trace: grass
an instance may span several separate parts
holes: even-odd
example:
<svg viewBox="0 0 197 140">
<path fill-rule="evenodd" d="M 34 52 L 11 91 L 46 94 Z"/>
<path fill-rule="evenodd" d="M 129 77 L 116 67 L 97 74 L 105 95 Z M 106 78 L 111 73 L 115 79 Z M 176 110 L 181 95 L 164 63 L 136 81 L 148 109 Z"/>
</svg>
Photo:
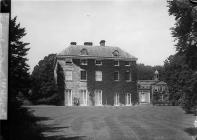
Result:
<svg viewBox="0 0 197 140">
<path fill-rule="evenodd" d="M 140 105 L 142 106 L 122 107 L 68 107 L 46 106 L 36 106 L 28 108 L 38 117 L 48 118 L 47 120 L 45 119 L 38 122 L 43 125 L 43 133 L 47 140 L 67 140 L 65 139 L 74 140 L 138 140 L 192 140 L 196 135 L 196 131 L 193 127 L 193 123 L 196 117 L 190 114 L 185 114 L 183 110 L 179 107 L 171 106 L 162 106 Z"/>
</svg>

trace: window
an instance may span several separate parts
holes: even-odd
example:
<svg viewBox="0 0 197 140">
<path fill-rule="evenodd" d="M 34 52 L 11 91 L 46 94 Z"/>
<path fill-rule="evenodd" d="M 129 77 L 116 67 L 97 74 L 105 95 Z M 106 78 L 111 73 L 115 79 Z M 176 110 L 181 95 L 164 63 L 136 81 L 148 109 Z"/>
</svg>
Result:
<svg viewBox="0 0 197 140">
<path fill-rule="evenodd" d="M 102 90 L 95 90 L 95 105 L 98 106 L 102 106 Z"/>
<path fill-rule="evenodd" d="M 156 85 L 154 88 L 154 91 L 158 91 L 158 87 Z"/>
<path fill-rule="evenodd" d="M 166 90 L 165 86 L 162 86 L 162 91 L 165 91 Z"/>
<path fill-rule="evenodd" d="M 81 70 L 81 80 L 86 81 L 87 79 L 87 72 L 83 70 L 82 72 Z"/>
<path fill-rule="evenodd" d="M 117 92 L 114 97 L 114 106 L 119 106 L 119 94 Z"/>
<path fill-rule="evenodd" d="M 114 55 L 112 56 L 118 57 L 119 55 L 119 54 L 118 50 L 115 50 L 112 54 Z"/>
<path fill-rule="evenodd" d="M 119 72 L 117 71 L 115 72 L 114 73 L 114 80 L 117 81 L 119 80 Z"/>
<path fill-rule="evenodd" d="M 95 74 L 95 80 L 98 81 L 102 81 L 102 71 L 96 71 Z"/>
<path fill-rule="evenodd" d="M 65 94 L 65 99 L 68 99 L 64 101 L 66 101 L 65 104 L 69 105 L 67 106 L 72 106 L 72 90 L 70 89 L 66 89 Z M 67 103 L 66 104 L 66 102 L 67 102 Z"/>
<path fill-rule="evenodd" d="M 66 65 L 70 65 L 73 64 L 72 59 L 66 59 L 65 61 Z"/>
<path fill-rule="evenodd" d="M 127 81 L 131 81 L 131 72 L 130 71 L 126 71 L 125 74 L 125 80 Z"/>
<path fill-rule="evenodd" d="M 119 61 L 117 60 L 114 61 L 114 66 L 119 66 Z"/>
<path fill-rule="evenodd" d="M 95 64 L 98 65 L 102 65 L 102 61 L 100 60 L 95 60 Z"/>
<path fill-rule="evenodd" d="M 87 98 L 88 100 L 87 96 L 88 98 L 87 94 L 87 90 L 83 90 L 85 89 L 81 90 L 80 90 L 82 101 L 81 106 L 87 106 Z"/>
<path fill-rule="evenodd" d="M 82 59 L 81 61 L 80 59 L 80 64 L 83 65 L 87 65 L 88 61 L 86 59 Z"/>
<path fill-rule="evenodd" d="M 87 49 L 83 48 L 80 52 L 81 55 L 88 55 L 88 53 Z"/>
<path fill-rule="evenodd" d="M 126 106 L 130 106 L 131 104 L 131 94 L 130 93 L 126 93 Z"/>
<path fill-rule="evenodd" d="M 130 61 L 125 61 L 125 66 L 130 66 Z"/>
<path fill-rule="evenodd" d="M 65 80 L 67 81 L 72 80 L 72 71 L 65 71 Z"/>
</svg>

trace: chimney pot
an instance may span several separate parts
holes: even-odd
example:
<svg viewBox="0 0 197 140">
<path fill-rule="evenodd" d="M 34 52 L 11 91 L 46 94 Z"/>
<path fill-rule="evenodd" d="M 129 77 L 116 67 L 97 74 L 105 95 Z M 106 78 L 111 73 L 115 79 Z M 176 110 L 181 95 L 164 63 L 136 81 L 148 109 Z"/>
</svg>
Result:
<svg viewBox="0 0 197 140">
<path fill-rule="evenodd" d="M 71 42 L 70 45 L 77 45 L 77 43 L 75 42 Z"/>
<path fill-rule="evenodd" d="M 91 42 L 84 42 L 84 45 L 91 46 L 94 44 Z"/>
</svg>

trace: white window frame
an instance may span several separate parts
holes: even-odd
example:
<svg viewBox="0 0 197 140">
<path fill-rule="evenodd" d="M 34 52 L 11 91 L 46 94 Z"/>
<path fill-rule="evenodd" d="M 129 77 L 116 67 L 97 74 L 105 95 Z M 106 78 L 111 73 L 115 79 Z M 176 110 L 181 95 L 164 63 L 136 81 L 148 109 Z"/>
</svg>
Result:
<svg viewBox="0 0 197 140">
<path fill-rule="evenodd" d="M 80 80 L 83 81 L 87 81 L 87 71 L 85 70 L 81 70 L 80 73 Z M 82 71 L 85 71 L 86 73 L 86 79 L 81 79 L 82 77 Z"/>
<path fill-rule="evenodd" d="M 88 93 L 86 89 L 81 89 L 80 92 L 82 99 L 82 104 L 79 105 L 82 106 L 87 106 L 88 104 L 88 94 L 86 93 Z"/>
<path fill-rule="evenodd" d="M 95 65 L 97 66 L 101 66 L 102 64 L 102 61 L 103 60 L 95 60 Z M 97 61 L 100 61 L 101 63 L 99 64 L 97 64 Z"/>
<path fill-rule="evenodd" d="M 73 64 L 73 60 L 70 58 L 66 58 L 65 60 L 65 64 L 68 65 L 72 65 Z M 70 63 L 67 63 L 68 62 Z"/>
<path fill-rule="evenodd" d="M 119 100 L 120 102 L 119 97 L 120 99 L 119 93 L 115 93 L 114 100 L 114 106 L 119 106 L 120 104 L 120 103 Z"/>
<path fill-rule="evenodd" d="M 130 71 L 126 71 L 125 73 L 125 77 L 126 77 L 126 73 L 129 73 L 129 81 L 128 79 L 124 79 L 128 82 L 131 81 L 131 72 Z"/>
<path fill-rule="evenodd" d="M 67 99 L 67 106 L 72 106 L 73 104 L 72 94 L 72 90 L 70 89 L 66 89 L 65 92 Z"/>
<path fill-rule="evenodd" d="M 126 93 L 126 97 L 125 102 L 126 100 L 126 106 L 131 106 L 132 105 L 131 100 L 131 93 Z"/>
<path fill-rule="evenodd" d="M 127 65 L 126 63 L 125 66 L 130 66 L 131 66 L 130 62 L 131 63 L 130 61 L 125 61 L 125 63 L 128 62 L 130 63 Z"/>
<path fill-rule="evenodd" d="M 119 81 L 120 77 L 119 71 L 117 71 L 115 71 L 113 77 L 114 75 L 114 81 Z M 117 72 L 118 74 L 118 80 L 115 79 L 115 73 Z"/>
<path fill-rule="evenodd" d="M 65 81 L 72 81 L 73 78 L 72 77 L 72 70 L 66 70 L 65 73 Z M 71 72 L 70 74 L 71 75 L 68 79 L 68 75 L 69 75 L 67 72 Z"/>
<path fill-rule="evenodd" d="M 102 106 L 102 90 L 95 90 L 95 105 L 98 106 Z"/>
<path fill-rule="evenodd" d="M 119 60 L 114 60 L 114 66 L 118 66 L 120 65 L 120 64 Z M 116 65 L 115 62 L 115 61 L 119 63 Z"/>
<path fill-rule="evenodd" d="M 102 71 L 95 71 L 95 81 L 102 81 L 103 77 L 102 79 Z"/>
<path fill-rule="evenodd" d="M 80 65 L 88 65 L 88 60 L 86 59 L 80 59 Z M 83 62 L 84 60 L 85 62 L 86 63 Z"/>
</svg>

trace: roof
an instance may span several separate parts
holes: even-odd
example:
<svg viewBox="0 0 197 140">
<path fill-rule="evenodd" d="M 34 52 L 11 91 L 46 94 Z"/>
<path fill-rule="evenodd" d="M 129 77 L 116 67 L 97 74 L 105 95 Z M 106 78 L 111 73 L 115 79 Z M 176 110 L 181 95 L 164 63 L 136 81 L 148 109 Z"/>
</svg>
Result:
<svg viewBox="0 0 197 140">
<path fill-rule="evenodd" d="M 97 57 L 106 58 L 104 57 L 113 58 L 119 58 L 128 59 L 137 60 L 137 58 L 128 53 L 124 51 L 118 47 L 106 46 L 97 46 L 75 45 L 71 45 L 69 46 L 57 55 L 60 56 L 84 56 L 81 52 L 82 50 L 86 50 L 87 52 L 86 56 L 91 57 Z M 114 56 L 117 55 L 118 52 L 118 56 Z"/>
<path fill-rule="evenodd" d="M 151 80 L 138 80 L 138 84 L 143 85 L 166 85 L 168 84 L 163 81 Z"/>
<path fill-rule="evenodd" d="M 151 85 L 156 83 L 158 81 L 154 80 L 138 80 L 138 84 L 145 85 Z"/>
<path fill-rule="evenodd" d="M 167 83 L 163 81 L 158 81 L 160 82 L 155 83 L 155 85 L 167 85 Z"/>
</svg>

